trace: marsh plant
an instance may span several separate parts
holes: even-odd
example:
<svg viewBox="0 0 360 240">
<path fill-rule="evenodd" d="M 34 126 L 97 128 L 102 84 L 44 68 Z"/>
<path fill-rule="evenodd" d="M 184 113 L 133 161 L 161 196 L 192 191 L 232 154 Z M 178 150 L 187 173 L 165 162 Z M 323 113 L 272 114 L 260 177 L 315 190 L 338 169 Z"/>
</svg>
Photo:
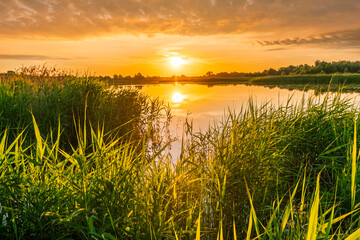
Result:
<svg viewBox="0 0 360 240">
<path fill-rule="evenodd" d="M 1 101 L 9 104 L 1 104 L 0 175 L 0 234 L 1 238 L 28 239 L 191 239 L 355 239 L 360 237 L 359 205 L 358 140 L 359 121 L 357 108 L 350 100 L 342 97 L 341 92 L 306 98 L 294 105 L 273 106 L 269 103 L 257 106 L 252 101 L 237 114 L 230 110 L 222 122 L 215 124 L 203 133 L 191 133 L 183 144 L 179 159 L 172 159 L 166 154 L 167 144 L 161 144 L 149 151 L 149 146 L 156 142 L 154 137 L 158 125 L 154 121 L 160 117 L 155 109 L 163 109 L 162 105 L 143 97 L 135 90 L 124 89 L 116 92 L 88 79 L 66 80 L 62 83 L 46 83 L 44 87 L 19 79 L 1 85 Z M 117 121 L 130 124 L 120 131 Z M 143 108 L 137 101 L 149 102 L 149 108 Z M 138 106 L 140 110 L 133 115 L 129 114 Z M 53 109 L 55 113 L 45 113 L 44 109 Z"/>
<path fill-rule="evenodd" d="M 58 127 L 62 128 L 60 143 L 70 149 L 77 143 L 76 125 L 85 124 L 88 130 L 91 125 L 95 130 L 104 131 L 106 141 L 110 141 L 114 138 L 132 139 L 136 142 L 151 131 L 152 145 L 159 147 L 161 141 L 160 132 L 166 131 L 167 124 L 170 119 L 170 110 L 160 99 L 151 99 L 133 88 L 115 88 L 110 86 L 94 77 L 88 76 L 76 76 L 53 69 L 42 67 L 22 68 L 15 74 L 3 79 L 0 88 L 0 131 L 7 129 L 10 140 L 15 139 L 18 134 L 24 130 L 30 143 L 35 139 L 32 123 L 32 114 L 35 118 L 42 135 L 56 137 Z"/>
</svg>

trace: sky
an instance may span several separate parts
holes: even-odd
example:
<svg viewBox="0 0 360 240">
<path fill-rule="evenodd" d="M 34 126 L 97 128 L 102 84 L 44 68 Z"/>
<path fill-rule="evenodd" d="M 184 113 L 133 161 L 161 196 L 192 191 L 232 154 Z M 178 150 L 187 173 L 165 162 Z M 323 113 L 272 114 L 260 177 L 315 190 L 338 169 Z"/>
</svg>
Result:
<svg viewBox="0 0 360 240">
<path fill-rule="evenodd" d="M 89 72 L 98 75 L 133 75 L 140 72 L 146 76 L 168 76 L 184 74 L 188 76 L 204 75 L 207 71 L 220 72 L 251 72 L 291 65 L 312 64 L 317 60 L 334 61 L 343 60 L 358 61 L 360 57 L 360 0 L 184 0 L 0 0 L 0 72 L 17 69 L 23 66 L 44 65 L 81 73 Z"/>
</svg>

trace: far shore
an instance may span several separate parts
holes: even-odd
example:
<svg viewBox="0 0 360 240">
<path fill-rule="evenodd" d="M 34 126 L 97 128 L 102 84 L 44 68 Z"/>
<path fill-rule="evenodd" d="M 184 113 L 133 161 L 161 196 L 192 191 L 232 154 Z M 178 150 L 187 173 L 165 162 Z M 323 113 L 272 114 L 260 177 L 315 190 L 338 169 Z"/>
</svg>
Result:
<svg viewBox="0 0 360 240">
<path fill-rule="evenodd" d="M 336 91 L 341 88 L 346 92 L 360 92 L 360 74 L 319 74 L 317 75 L 298 75 L 276 76 L 248 77 L 192 77 L 161 77 L 157 78 L 125 79 L 109 79 L 103 80 L 112 85 L 132 85 L 136 86 L 160 84 L 197 84 L 210 86 L 221 85 L 233 85 L 240 84 L 262 86 L 271 87 L 269 88 L 277 87 L 292 90 L 307 90 L 311 89 L 319 91 L 327 90 Z"/>
</svg>

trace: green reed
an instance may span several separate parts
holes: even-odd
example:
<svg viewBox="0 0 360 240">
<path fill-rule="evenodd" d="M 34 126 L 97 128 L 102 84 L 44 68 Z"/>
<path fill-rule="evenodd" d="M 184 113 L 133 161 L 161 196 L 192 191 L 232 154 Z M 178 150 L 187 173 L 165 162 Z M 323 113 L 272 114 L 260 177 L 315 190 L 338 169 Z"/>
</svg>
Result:
<svg viewBox="0 0 360 240">
<path fill-rule="evenodd" d="M 87 76 L 68 76 L 44 77 L 47 69 L 42 69 L 45 73 L 41 72 L 36 75 L 25 75 L 21 74 L 10 76 L 1 82 L 0 89 L 0 131 L 8 130 L 11 139 L 15 138 L 17 134 L 25 129 L 28 136 L 27 140 L 32 141 L 35 137 L 32 127 L 32 114 L 36 119 L 39 129 L 43 135 L 56 137 L 56 130 L 61 126 L 61 144 L 69 149 L 77 142 L 76 126 L 84 121 L 84 116 L 88 117 L 85 125 L 91 124 L 94 129 L 103 129 L 105 133 L 111 132 L 111 137 L 107 134 L 105 138 L 111 139 L 127 135 L 126 139 L 140 140 L 147 132 L 150 124 L 153 131 L 162 132 L 161 119 L 168 117 L 168 108 L 158 99 L 151 99 L 132 88 L 120 88 L 116 89 L 93 77 Z M 160 145 L 161 137 L 153 133 L 153 146 Z"/>
<path fill-rule="evenodd" d="M 139 123 L 145 129 L 141 137 L 129 139 L 123 134 L 113 133 L 106 121 L 102 123 L 93 120 L 95 104 L 91 102 L 99 97 L 94 93 L 86 92 L 81 117 L 72 111 L 72 119 L 74 139 L 69 148 L 63 140 L 67 120 L 58 115 L 50 130 L 39 120 L 34 107 L 25 125 L 15 126 L 7 123 L 2 131 L 0 143 L 0 236 L 4 238 L 25 239 L 33 238 L 88 239 L 291 239 L 355 239 L 359 237 L 359 219 L 358 128 L 358 111 L 349 99 L 342 98 L 340 90 L 337 94 L 328 94 L 322 97 L 312 96 L 292 105 L 289 100 L 287 104 L 277 107 L 267 103 L 258 106 L 252 101 L 238 113 L 230 111 L 223 121 L 210 127 L 208 131 L 201 133 L 190 133 L 184 141 L 181 156 L 175 160 L 168 156 L 165 141 L 157 147 L 150 148 L 156 140 L 153 136 L 157 127 L 156 114 Z M 76 82 L 74 89 L 93 89 L 82 82 Z M 20 99 L 27 99 L 27 92 L 32 100 L 32 90 L 27 90 Z M 1 89 L 14 93 L 14 89 L 5 84 Z M 46 102 L 40 101 L 39 106 Z"/>
<path fill-rule="evenodd" d="M 224 238 L 233 239 L 233 226 L 236 225 L 237 235 L 242 238 L 258 236 L 261 231 L 261 224 L 256 219 L 262 222 L 270 221 L 270 206 L 273 201 L 278 201 L 278 209 L 286 209 L 279 218 L 275 218 L 280 226 L 280 237 L 285 232 L 289 217 L 294 214 L 289 206 L 285 208 L 282 200 L 288 190 L 296 186 L 305 166 L 308 170 L 306 174 L 307 184 L 301 192 L 294 192 L 292 201 L 302 200 L 302 206 L 305 199 L 309 199 L 313 193 L 317 193 L 315 202 L 322 200 L 327 204 L 331 203 L 339 206 L 335 216 L 340 216 L 356 209 L 356 196 L 357 172 L 355 155 L 352 149 L 356 149 L 356 132 L 358 118 L 356 109 L 349 99 L 341 98 L 341 92 L 334 94 L 328 94 L 320 97 L 312 96 L 292 106 L 289 102 L 283 106 L 275 107 L 268 103 L 257 106 L 250 100 L 247 108 L 243 108 L 239 114 L 229 113 L 223 122 L 200 134 L 194 134 L 183 157 L 192 169 L 192 174 L 205 175 L 204 208 L 209 209 L 208 214 L 202 214 L 205 222 L 212 222 L 211 228 L 201 227 L 208 230 L 208 236 L 219 231 L 223 231 Z M 225 198 L 219 191 L 219 185 L 224 186 Z M 256 234 L 250 232 L 250 223 L 255 226 Z M 317 212 L 312 210 L 312 219 L 317 219 Z M 316 177 L 322 169 L 321 180 Z M 305 224 L 316 225 L 313 220 Z M 353 223 L 347 224 L 345 228 L 351 227 Z M 320 198 L 320 193 L 324 193 L 324 197 Z M 357 219 L 355 212 L 352 219 Z M 312 231 L 317 232 L 314 226 Z M 306 213 L 310 214 L 309 208 Z"/>
</svg>

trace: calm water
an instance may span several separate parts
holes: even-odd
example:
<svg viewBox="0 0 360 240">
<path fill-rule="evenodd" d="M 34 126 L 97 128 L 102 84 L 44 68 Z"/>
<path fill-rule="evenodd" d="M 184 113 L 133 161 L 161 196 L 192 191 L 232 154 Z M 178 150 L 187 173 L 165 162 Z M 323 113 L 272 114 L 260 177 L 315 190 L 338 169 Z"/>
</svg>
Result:
<svg viewBox="0 0 360 240">
<path fill-rule="evenodd" d="M 158 97 L 171 105 L 173 118 L 170 128 L 171 135 L 181 139 L 183 132 L 183 125 L 186 119 L 193 122 L 193 130 L 198 131 L 206 130 L 209 126 L 215 122 L 221 121 L 228 108 L 238 112 L 241 106 L 246 107 L 250 98 L 252 98 L 254 103 L 260 105 L 270 101 L 274 106 L 284 105 L 291 96 L 291 104 L 300 101 L 303 96 L 307 97 L 313 94 L 313 91 L 306 92 L 295 90 L 292 91 L 278 88 L 268 88 L 260 86 L 234 85 L 220 85 L 209 87 L 205 85 L 189 84 L 179 85 L 181 84 L 159 84 L 157 85 L 143 85 L 141 91 L 153 97 Z M 178 156 L 180 148 L 181 141 L 176 141 L 173 146 L 171 153 L 174 157 Z M 344 96 L 349 96 L 349 94 L 344 94 Z"/>
</svg>

